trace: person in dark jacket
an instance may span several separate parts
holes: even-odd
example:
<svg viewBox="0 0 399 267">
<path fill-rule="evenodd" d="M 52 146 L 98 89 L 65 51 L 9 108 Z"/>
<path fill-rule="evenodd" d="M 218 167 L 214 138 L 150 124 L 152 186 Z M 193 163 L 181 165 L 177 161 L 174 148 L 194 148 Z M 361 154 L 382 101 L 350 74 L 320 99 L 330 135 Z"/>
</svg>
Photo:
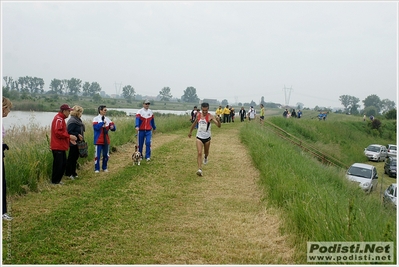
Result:
<svg viewBox="0 0 399 267">
<path fill-rule="evenodd" d="M 3 220 L 10 221 L 13 219 L 7 212 L 7 207 L 6 190 L 7 192 L 6 185 L 6 178 L 4 160 L 5 154 L 5 150 L 9 150 L 9 148 L 7 144 L 3 143 L 3 150 L 2 171 L 2 200 L 2 216 Z M 7 117 L 12 107 L 12 102 L 7 98 L 3 96 L 2 105 L 3 110 L 2 108 L 3 113 L 2 114 L 2 118 Z M 5 133 L 4 128 L 4 127 L 3 125 L 2 134 L 4 140 Z"/>
<path fill-rule="evenodd" d="M 82 121 L 81 118 L 84 109 L 80 106 L 75 105 L 70 113 L 70 117 L 67 123 L 67 130 L 70 135 L 76 136 L 78 140 L 83 140 L 84 138 L 85 126 Z M 66 168 L 65 175 L 69 177 L 72 181 L 79 176 L 76 171 L 77 165 L 77 161 L 79 158 L 79 150 L 77 144 L 70 143 L 69 151 Z"/>
<path fill-rule="evenodd" d="M 52 184 L 63 184 L 61 181 L 63 176 L 65 172 L 67 159 L 66 156 L 66 152 L 69 148 L 69 143 L 76 144 L 77 137 L 68 133 L 65 121 L 65 119 L 69 117 L 70 113 L 73 109 L 66 104 L 63 104 L 60 108 L 59 112 L 55 116 L 52 122 L 51 129 L 50 150 L 51 148 L 53 156 L 52 177 Z"/>
<path fill-rule="evenodd" d="M 245 107 L 241 107 L 240 111 L 239 112 L 241 122 L 245 121 L 246 113 L 245 109 L 243 108 Z"/>
</svg>

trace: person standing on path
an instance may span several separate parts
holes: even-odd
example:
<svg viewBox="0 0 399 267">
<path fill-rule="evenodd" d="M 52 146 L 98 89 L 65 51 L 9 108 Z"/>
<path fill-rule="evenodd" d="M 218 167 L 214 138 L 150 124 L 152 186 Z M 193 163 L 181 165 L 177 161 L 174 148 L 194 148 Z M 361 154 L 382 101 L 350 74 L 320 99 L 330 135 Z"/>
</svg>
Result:
<svg viewBox="0 0 399 267">
<path fill-rule="evenodd" d="M 254 106 L 251 106 L 248 112 L 248 117 L 249 121 L 254 120 L 256 115 L 256 112 L 254 108 L 252 107 Z"/>
<path fill-rule="evenodd" d="M 211 140 L 211 122 L 214 122 L 220 129 L 221 125 L 220 120 L 209 113 L 208 114 L 209 108 L 209 103 L 201 103 L 201 111 L 197 115 L 197 120 L 192 124 L 189 132 L 188 137 L 191 138 L 193 129 L 194 129 L 198 123 L 198 127 L 196 137 L 197 157 L 198 171 L 195 173 L 199 176 L 203 176 L 202 168 L 202 164 L 208 164 L 208 159 Z M 202 152 L 204 149 L 204 158 L 202 162 Z"/>
<path fill-rule="evenodd" d="M 143 102 L 143 108 L 136 113 L 135 128 L 138 135 L 139 145 L 138 143 L 139 148 L 139 152 L 143 155 L 143 147 L 145 142 L 146 146 L 146 150 L 145 157 L 147 162 L 150 161 L 151 155 L 151 150 L 152 132 L 156 130 L 155 120 L 154 119 L 154 115 L 151 109 L 149 109 L 150 103 L 149 99 Z"/>
<path fill-rule="evenodd" d="M 223 109 L 223 123 L 227 123 L 229 122 L 230 112 L 229 105 L 225 105 L 227 106 Z"/>
<path fill-rule="evenodd" d="M 93 120 L 94 137 L 95 153 L 95 173 L 100 173 L 100 166 L 101 152 L 103 157 L 102 164 L 102 170 L 107 173 L 108 171 L 107 163 L 109 159 L 109 147 L 110 141 L 109 134 L 109 130 L 116 131 L 116 126 L 106 115 L 107 110 L 105 105 L 100 105 L 98 108 L 98 115 Z"/>
<path fill-rule="evenodd" d="M 82 141 L 84 138 L 85 126 L 82 121 L 81 118 L 83 112 L 83 108 L 81 106 L 75 105 L 70 113 L 70 117 L 67 123 L 67 129 L 69 134 L 76 136 L 78 140 Z M 76 170 L 77 166 L 77 162 L 79 158 L 79 151 L 77 143 L 75 145 L 71 143 L 70 145 L 65 174 L 68 177 L 72 180 L 78 177 Z"/>
<path fill-rule="evenodd" d="M 7 205 L 6 190 L 7 192 L 6 183 L 6 177 L 4 160 L 5 154 L 5 150 L 9 150 L 9 148 L 7 144 L 3 143 L 3 148 L 2 169 L 2 187 L 3 185 L 2 192 L 2 202 L 3 200 L 2 207 L 2 216 L 3 220 L 10 221 L 13 219 L 7 212 Z M 2 109 L 3 113 L 2 114 L 2 118 L 3 118 L 7 117 L 12 107 L 12 102 L 7 98 L 3 96 L 2 105 Z M 5 134 L 4 125 L 2 125 L 2 135 L 4 141 Z"/>
<path fill-rule="evenodd" d="M 241 107 L 240 111 L 239 112 L 241 122 L 245 121 L 246 113 L 245 109 L 243 108 L 245 107 Z"/>
<path fill-rule="evenodd" d="M 55 116 L 52 122 L 51 129 L 51 133 L 50 148 L 52 151 L 53 156 L 52 177 L 52 184 L 63 184 L 61 180 L 65 172 L 67 163 L 66 152 L 69 148 L 69 143 L 76 144 L 77 137 L 68 133 L 66 124 L 65 119 L 69 117 L 71 109 L 73 110 L 69 105 L 63 104 L 60 108 L 60 110 Z"/>
<path fill-rule="evenodd" d="M 264 123 L 265 109 L 263 104 L 260 104 L 261 109 L 260 112 L 260 122 L 263 126 Z"/>
</svg>

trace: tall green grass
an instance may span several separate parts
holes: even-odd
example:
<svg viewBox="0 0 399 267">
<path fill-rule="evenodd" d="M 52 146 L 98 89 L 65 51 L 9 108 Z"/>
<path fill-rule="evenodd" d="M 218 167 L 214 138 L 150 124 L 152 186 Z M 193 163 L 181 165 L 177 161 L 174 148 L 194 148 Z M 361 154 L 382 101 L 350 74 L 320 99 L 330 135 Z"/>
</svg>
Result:
<svg viewBox="0 0 399 267">
<path fill-rule="evenodd" d="M 396 121 L 383 120 L 383 126 L 385 129 L 385 134 L 376 136 L 375 135 L 368 122 L 363 122 L 362 118 L 333 113 L 329 114 L 326 121 L 320 121 L 316 118 L 312 119 L 286 119 L 282 117 L 274 117 L 270 118 L 271 122 L 284 129 L 299 138 L 326 153 L 338 159 L 343 162 L 347 162 L 350 165 L 355 162 L 364 162 L 366 158 L 363 153 L 364 149 L 371 144 L 378 144 L 385 145 L 389 143 L 396 144 L 396 128 L 392 127 L 396 125 Z"/>
<path fill-rule="evenodd" d="M 242 127 L 240 134 L 242 140 L 249 149 L 251 156 L 261 175 L 261 183 L 267 195 L 268 203 L 281 209 L 285 215 L 285 227 L 283 231 L 290 232 L 294 231 L 296 238 L 295 242 L 300 251 L 306 251 L 306 241 L 396 241 L 396 215 L 391 209 L 385 209 L 377 199 L 365 194 L 357 184 L 353 184 L 346 180 L 344 170 L 325 166 L 298 148 L 278 137 L 266 127 L 262 127 L 258 124 L 248 124 L 248 127 Z M 305 139 L 325 143 L 342 143 L 347 135 L 340 137 L 334 136 L 343 133 L 338 130 L 333 132 L 332 127 L 342 129 L 341 125 L 330 126 L 329 129 L 313 130 L 326 127 L 327 121 L 306 122 L 298 120 L 284 121 L 273 118 L 273 122 L 277 122 L 281 125 L 291 123 L 292 125 L 285 125 L 291 133 L 295 132 L 299 134 Z M 346 139 L 346 150 L 350 145 L 350 139 Z M 332 141 L 322 135 L 337 139 Z M 317 128 L 312 123 L 319 124 Z M 362 150 L 356 152 L 361 154 Z"/>
<path fill-rule="evenodd" d="M 10 150 L 5 152 L 5 166 L 7 181 L 7 188 L 10 195 L 19 194 L 23 194 L 29 191 L 37 191 L 39 183 L 51 180 L 53 157 L 50 148 L 50 136 L 51 132 L 49 127 L 40 127 L 32 122 L 31 124 L 25 127 L 15 127 L 7 132 L 3 142 L 9 146 Z M 111 140 L 110 152 L 115 151 L 118 146 L 131 142 L 136 142 L 135 117 L 111 117 L 118 129 L 114 132 L 110 131 L 109 135 Z M 165 132 L 169 132 L 183 128 L 187 128 L 190 124 L 189 120 L 187 116 L 167 115 L 156 114 L 155 119 L 157 130 L 155 134 Z M 85 121 L 85 139 L 89 145 L 89 149 L 88 158 L 79 158 L 78 163 L 83 164 L 94 160 L 94 138 L 93 129 L 91 121 Z"/>
</svg>

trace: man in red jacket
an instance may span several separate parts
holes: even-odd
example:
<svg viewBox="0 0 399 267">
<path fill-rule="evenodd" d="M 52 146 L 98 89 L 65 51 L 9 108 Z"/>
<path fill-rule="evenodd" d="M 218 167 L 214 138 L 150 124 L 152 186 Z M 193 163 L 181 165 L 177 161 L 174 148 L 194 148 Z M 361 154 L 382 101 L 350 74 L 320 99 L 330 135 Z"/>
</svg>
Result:
<svg viewBox="0 0 399 267">
<path fill-rule="evenodd" d="M 65 172 L 67 159 L 66 156 L 66 152 L 69 148 L 69 142 L 76 145 L 76 136 L 68 134 L 67 127 L 65 121 L 65 119 L 69 117 L 70 111 L 74 109 L 68 106 L 70 105 L 64 104 L 60 107 L 60 110 L 55 116 L 52 122 L 51 129 L 51 133 L 50 148 L 52 151 L 53 156 L 52 179 L 52 184 L 63 184 L 61 180 Z"/>
</svg>

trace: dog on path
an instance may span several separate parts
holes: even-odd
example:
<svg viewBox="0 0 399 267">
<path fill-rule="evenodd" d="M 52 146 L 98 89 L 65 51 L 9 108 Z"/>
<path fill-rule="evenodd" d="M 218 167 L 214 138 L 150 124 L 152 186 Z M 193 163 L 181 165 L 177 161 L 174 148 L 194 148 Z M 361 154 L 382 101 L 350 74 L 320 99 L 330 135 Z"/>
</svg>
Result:
<svg viewBox="0 0 399 267">
<path fill-rule="evenodd" d="M 136 144 L 135 146 L 135 151 L 132 155 L 133 165 L 134 167 L 135 164 L 140 165 L 141 159 L 141 154 L 138 150 L 138 146 Z"/>
</svg>

